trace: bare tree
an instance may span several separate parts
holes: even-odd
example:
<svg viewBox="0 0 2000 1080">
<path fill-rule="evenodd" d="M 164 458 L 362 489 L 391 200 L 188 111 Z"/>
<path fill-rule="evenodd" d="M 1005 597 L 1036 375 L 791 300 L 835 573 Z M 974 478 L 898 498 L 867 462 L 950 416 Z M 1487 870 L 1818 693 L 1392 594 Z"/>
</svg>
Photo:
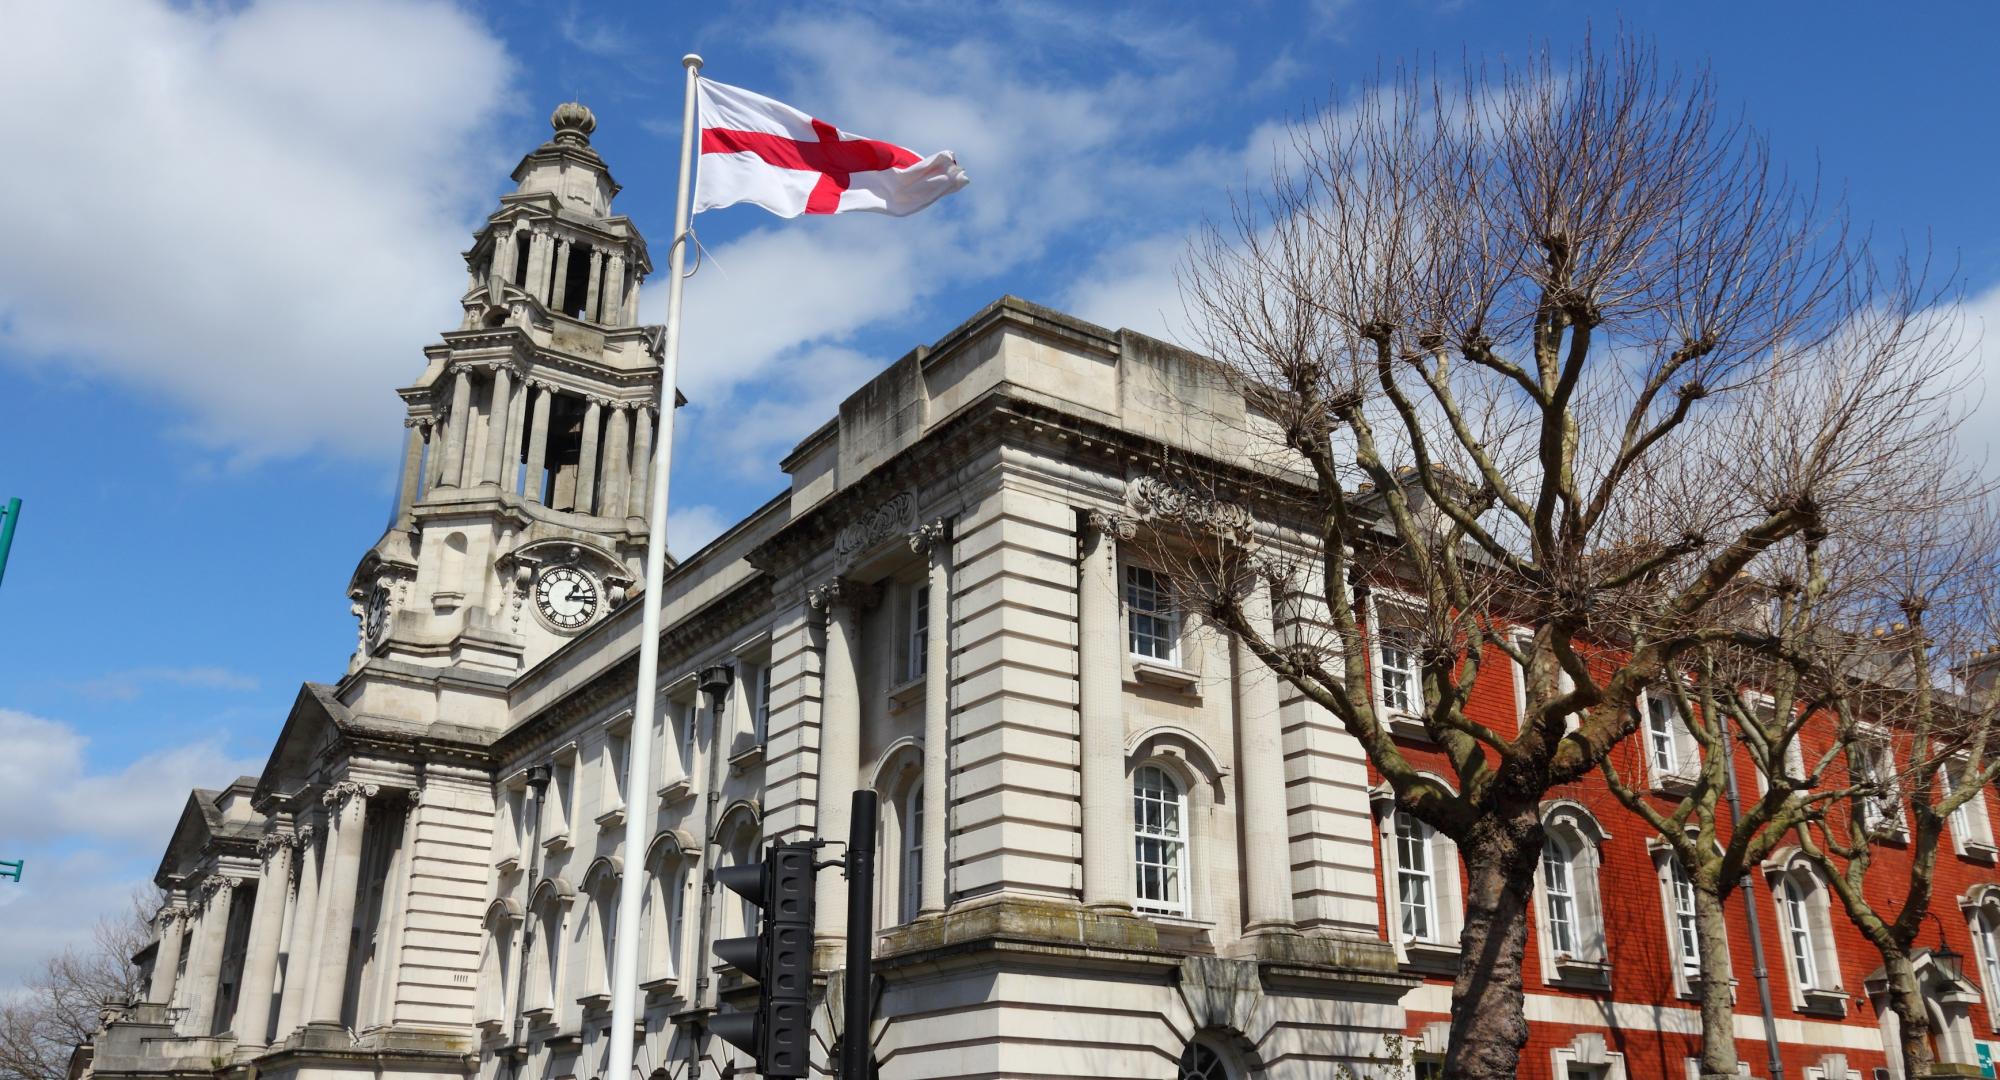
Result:
<svg viewBox="0 0 2000 1080">
<path fill-rule="evenodd" d="M 1856 552 L 1854 561 L 1872 566 L 1871 589 L 1841 632 L 1824 634 L 1809 656 L 1849 739 L 1839 748 L 1849 783 L 1832 791 L 1841 811 L 1807 819 L 1797 830 L 1801 845 L 1854 925 L 1882 957 L 1889 1006 L 1897 1017 L 1905 1077 L 1928 1077 L 1942 1056 L 1919 976 L 1920 942 L 1936 896 L 1938 861 L 1949 828 L 1962 843 L 1992 843 L 1972 827 L 1979 815 L 1968 805 L 2000 777 L 2000 755 L 1991 744 L 2000 708 L 1993 681 L 2000 659 L 1995 653 L 1995 602 L 2000 599 L 2000 544 L 1986 490 L 1975 484 L 1957 513 L 1909 516 L 1887 523 L 1878 542 Z"/>
<path fill-rule="evenodd" d="M 1533 874 L 1545 840 L 1539 805 L 1549 788 L 1588 776 L 1635 727 L 1639 694 L 1684 670 L 1701 648 L 1740 637 L 1731 585 L 1776 547 L 1894 500 L 1892 481 L 1941 429 L 1930 410 L 1945 357 L 1902 316 L 1921 307 L 1913 290 L 1876 282 L 1838 222 L 1772 166 L 1756 134 L 1718 118 L 1709 78 L 1664 73 L 1647 46 L 1622 42 L 1607 55 L 1587 45 L 1565 64 L 1542 55 L 1494 74 L 1473 67 L 1457 86 L 1414 71 L 1378 78 L 1357 97 L 1298 124 L 1272 185 L 1195 243 L 1181 282 L 1196 337 L 1264 419 L 1231 444 L 1269 443 L 1268 471 L 1294 482 L 1264 484 L 1256 497 L 1279 507 L 1296 534 L 1279 543 L 1212 526 L 1159 552 L 1186 606 L 1230 633 L 1355 737 L 1404 809 L 1457 842 L 1467 872 L 1446 1077 L 1512 1078 L 1526 1037 L 1521 968 Z M 1526 708 L 1518 723 L 1469 714 L 1470 690 L 1485 669 L 1514 663 L 1523 673 Z M 1390 637 L 1417 659 L 1417 693 L 1389 693 L 1374 671 L 1375 649 Z M 1452 779 L 1433 777 L 1391 727 L 1398 712 L 1419 725 Z M 1260 580 L 1274 581 L 1291 626 L 1276 633 L 1253 598 Z M 1418 601 L 1390 632 L 1374 594 L 1392 590 Z"/>
<path fill-rule="evenodd" d="M 134 1001 L 141 989 L 132 959 L 152 938 L 151 920 L 160 903 L 157 894 L 143 891 L 135 895 L 129 912 L 103 917 L 94 928 L 89 945 L 69 948 L 46 960 L 42 968 L 12 995 L 0 999 L 0 1080 L 65 1080 L 73 1050 L 93 1040 L 106 1004 Z"/>
</svg>

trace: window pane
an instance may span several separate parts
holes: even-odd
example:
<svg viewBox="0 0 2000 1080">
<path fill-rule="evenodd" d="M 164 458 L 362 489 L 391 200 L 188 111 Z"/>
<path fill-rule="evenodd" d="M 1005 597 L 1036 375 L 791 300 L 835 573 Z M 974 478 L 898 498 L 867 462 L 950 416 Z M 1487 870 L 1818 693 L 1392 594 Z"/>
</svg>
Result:
<svg viewBox="0 0 2000 1080">
<path fill-rule="evenodd" d="M 1544 889 L 1551 949 L 1556 953 L 1575 955 L 1575 901 L 1572 870 L 1566 851 L 1553 839 L 1545 844 L 1542 860 Z"/>
<path fill-rule="evenodd" d="M 1178 621 L 1163 581 L 1153 570 L 1129 565 L 1125 570 L 1125 595 L 1128 623 L 1128 648 L 1132 654 L 1171 663 L 1177 660 Z"/>
<path fill-rule="evenodd" d="M 1673 724 L 1673 707 L 1671 703 L 1658 697 L 1648 697 L 1648 736 L 1653 765 L 1659 775 L 1672 775 L 1678 772 L 1679 764 Z"/>
<path fill-rule="evenodd" d="M 1430 847 L 1434 834 L 1429 825 L 1400 810 L 1395 813 L 1394 824 L 1396 841 L 1398 902 L 1401 928 L 1404 938 L 1429 941 L 1437 938 L 1434 915 L 1435 891 L 1431 865 Z"/>
<path fill-rule="evenodd" d="M 1134 773 L 1135 878 L 1138 906 L 1146 910 L 1181 913 L 1187 909 L 1182 882 L 1182 870 L 1186 855 L 1186 839 L 1182 829 L 1184 797 L 1180 788 L 1165 771 L 1155 766 L 1145 766 Z"/>
<path fill-rule="evenodd" d="M 1694 889 L 1684 868 L 1676 858 L 1670 864 L 1671 885 L 1674 905 L 1676 947 L 1684 973 L 1692 977 L 1700 972 L 1699 938 L 1697 934 Z"/>
<path fill-rule="evenodd" d="M 1411 634 L 1405 630 L 1391 628 L 1381 631 L 1379 649 L 1381 661 L 1380 682 L 1381 703 L 1385 709 L 1413 714 L 1421 709 L 1420 677 Z"/>
</svg>

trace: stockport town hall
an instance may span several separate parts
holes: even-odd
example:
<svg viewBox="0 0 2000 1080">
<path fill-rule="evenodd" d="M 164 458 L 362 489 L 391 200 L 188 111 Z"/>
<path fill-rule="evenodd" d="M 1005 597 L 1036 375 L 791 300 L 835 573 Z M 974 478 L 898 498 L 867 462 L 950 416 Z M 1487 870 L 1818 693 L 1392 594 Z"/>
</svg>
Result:
<svg viewBox="0 0 2000 1080">
<path fill-rule="evenodd" d="M 880 794 L 873 1050 L 883 1080 L 1022 1077 L 1315 1078 L 1422 1068 L 1441 1043 L 1452 942 L 1390 932 L 1415 872 L 1450 927 L 1456 855 L 1400 826 L 1353 739 L 1224 636 L 1179 617 L 1147 552 L 1148 507 L 1172 496 L 1171 463 L 1195 460 L 1237 481 L 1263 543 L 1291 542 L 1256 511 L 1255 490 L 1296 481 L 1249 446 L 1266 421 L 1199 356 L 1007 297 L 884 367 L 784 458 L 785 489 L 665 572 L 659 716 L 633 716 L 643 556 L 661 418 L 654 330 L 637 322 L 639 284 L 654 268 L 642 235 L 612 208 L 618 186 L 589 141 L 595 118 L 565 104 L 467 250 L 462 322 L 431 345 L 409 386 L 398 512 L 347 586 L 358 639 L 339 679 L 303 684 L 260 773 L 192 792 L 156 872 L 165 894 L 137 1001 L 114 1003 L 72 1070 L 79 1080 L 597 1080 L 610 1037 L 614 910 L 622 874 L 644 875 L 637 1075 L 657 1080 L 748 1076 L 748 1061 L 707 1030 L 709 1017 L 748 988 L 709 951 L 754 916 L 712 876 L 780 839 L 845 838 L 854 791 Z M 1627 1009 L 1535 985 L 1524 1075 L 1638 1080 L 1621 1027 L 1679 1034 L 1660 1075 L 1680 1076 L 1696 1025 L 1686 999 Z M 823 872 L 818 907 L 818 1064 L 839 1035 L 845 883 Z M 1870 1025 L 1800 1022 L 1798 1044 L 1880 1061 L 1881 1034 Z M 654 789 L 626 790 L 624 762 L 634 723 L 652 725 Z M 1644 890 L 1650 950 L 1664 956 L 1672 912 Z M 623 846 L 628 814 L 647 822 L 644 850 Z"/>
</svg>

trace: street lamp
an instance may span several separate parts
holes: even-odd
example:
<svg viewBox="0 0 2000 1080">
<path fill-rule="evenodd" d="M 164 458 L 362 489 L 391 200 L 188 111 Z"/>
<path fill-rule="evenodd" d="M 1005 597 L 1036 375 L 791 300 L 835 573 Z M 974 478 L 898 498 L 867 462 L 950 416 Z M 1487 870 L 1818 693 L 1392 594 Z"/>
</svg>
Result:
<svg viewBox="0 0 2000 1080">
<path fill-rule="evenodd" d="M 1932 954 L 1933 961 L 1954 983 L 1963 983 L 1963 956 L 1951 948 L 1945 936 L 1943 924 L 1937 913 L 1933 911 L 1929 913 L 1939 929 L 1940 945 Z"/>
</svg>

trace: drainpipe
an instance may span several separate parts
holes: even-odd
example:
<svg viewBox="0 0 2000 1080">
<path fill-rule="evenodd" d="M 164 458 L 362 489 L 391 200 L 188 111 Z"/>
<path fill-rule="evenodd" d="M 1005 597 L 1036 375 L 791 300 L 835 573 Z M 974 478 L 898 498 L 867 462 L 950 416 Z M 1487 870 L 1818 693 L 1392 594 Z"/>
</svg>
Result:
<svg viewBox="0 0 2000 1080">
<path fill-rule="evenodd" d="M 528 866 L 523 889 L 523 925 L 515 967 L 516 993 L 511 1025 L 513 1029 L 513 1047 L 524 1047 L 523 1017 L 528 976 L 527 966 L 535 931 L 535 920 L 530 909 L 535 889 L 539 882 L 542 853 L 541 840 L 542 806 L 546 788 L 552 777 L 552 767 L 545 764 L 531 767 L 527 772 L 528 798 L 525 802 L 524 812 L 531 822 L 531 841 L 528 848 Z M 511 1053 L 509 1059 L 519 1060 Z"/>
<path fill-rule="evenodd" d="M 1768 1067 L 1773 1080 L 1783 1080 L 1784 1073 L 1776 1030 L 1770 987 L 1754 887 L 1754 876 L 1747 867 L 1738 883 L 1745 900 L 1748 932 L 1752 948 L 1753 972 L 1757 984 L 1760 1009 L 1766 1033 Z M 1733 838 L 1740 816 L 1738 788 L 1728 734 L 1725 729 L 1722 740 L 1729 822 Z"/>
</svg>

